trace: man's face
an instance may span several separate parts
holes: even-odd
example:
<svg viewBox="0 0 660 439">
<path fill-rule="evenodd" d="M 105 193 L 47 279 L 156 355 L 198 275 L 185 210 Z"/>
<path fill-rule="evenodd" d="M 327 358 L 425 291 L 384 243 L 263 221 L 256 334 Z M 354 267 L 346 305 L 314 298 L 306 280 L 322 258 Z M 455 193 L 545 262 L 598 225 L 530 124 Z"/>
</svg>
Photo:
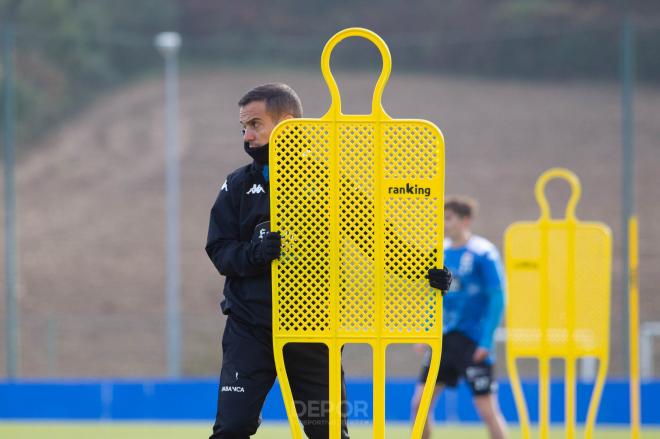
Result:
<svg viewBox="0 0 660 439">
<path fill-rule="evenodd" d="M 449 239 L 455 240 L 461 237 L 461 236 L 464 231 L 469 229 L 471 221 L 469 217 L 462 218 L 456 213 L 452 210 L 446 209 L 445 212 L 444 222 L 445 234 Z"/>
<path fill-rule="evenodd" d="M 248 143 L 250 148 L 260 147 L 268 143 L 270 135 L 272 131 L 279 121 L 275 121 L 266 110 L 266 103 L 263 101 L 253 101 L 239 108 L 239 118 L 243 131 L 243 140 Z"/>
</svg>

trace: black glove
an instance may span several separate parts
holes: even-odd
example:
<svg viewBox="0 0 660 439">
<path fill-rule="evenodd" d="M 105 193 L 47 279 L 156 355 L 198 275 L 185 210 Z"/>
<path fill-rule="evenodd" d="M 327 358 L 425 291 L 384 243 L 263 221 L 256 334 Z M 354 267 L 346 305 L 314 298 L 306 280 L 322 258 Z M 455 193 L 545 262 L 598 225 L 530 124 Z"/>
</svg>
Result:
<svg viewBox="0 0 660 439">
<path fill-rule="evenodd" d="M 441 269 L 433 268 L 429 269 L 427 278 L 429 279 L 430 287 L 441 290 L 443 296 L 450 287 L 452 280 L 452 275 L 450 271 L 445 267 Z"/>
<path fill-rule="evenodd" d="M 267 232 L 262 240 L 256 243 L 254 250 L 254 259 L 258 264 L 265 265 L 280 257 L 281 243 L 281 237 L 279 233 L 275 232 Z"/>
</svg>

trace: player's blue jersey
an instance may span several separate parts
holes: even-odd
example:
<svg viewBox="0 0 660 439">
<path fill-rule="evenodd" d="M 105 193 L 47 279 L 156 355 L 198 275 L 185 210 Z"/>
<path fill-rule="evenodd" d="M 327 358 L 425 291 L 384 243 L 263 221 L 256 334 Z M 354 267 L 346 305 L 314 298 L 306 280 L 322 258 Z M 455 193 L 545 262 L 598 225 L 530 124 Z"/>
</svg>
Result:
<svg viewBox="0 0 660 439">
<path fill-rule="evenodd" d="M 473 235 L 463 247 L 451 248 L 451 241 L 446 238 L 444 246 L 444 264 L 452 272 L 453 280 L 450 289 L 444 297 L 443 306 L 443 332 L 459 331 L 472 339 L 481 347 L 488 349 L 492 354 L 494 332 L 500 321 L 503 308 L 503 283 L 502 270 L 499 253 L 494 245 L 489 241 L 481 237 Z"/>
</svg>

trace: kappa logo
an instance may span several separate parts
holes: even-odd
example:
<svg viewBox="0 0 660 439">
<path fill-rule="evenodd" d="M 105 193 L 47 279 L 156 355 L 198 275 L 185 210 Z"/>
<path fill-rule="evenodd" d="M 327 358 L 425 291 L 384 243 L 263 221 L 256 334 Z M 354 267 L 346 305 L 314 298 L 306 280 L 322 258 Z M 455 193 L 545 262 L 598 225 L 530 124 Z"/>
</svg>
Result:
<svg viewBox="0 0 660 439">
<path fill-rule="evenodd" d="M 245 193 L 248 194 L 257 194 L 264 193 L 266 192 L 260 184 L 253 184 L 253 186 Z"/>
<path fill-rule="evenodd" d="M 228 193 L 228 189 L 227 180 L 225 180 L 221 188 L 221 191 L 227 191 Z"/>
</svg>

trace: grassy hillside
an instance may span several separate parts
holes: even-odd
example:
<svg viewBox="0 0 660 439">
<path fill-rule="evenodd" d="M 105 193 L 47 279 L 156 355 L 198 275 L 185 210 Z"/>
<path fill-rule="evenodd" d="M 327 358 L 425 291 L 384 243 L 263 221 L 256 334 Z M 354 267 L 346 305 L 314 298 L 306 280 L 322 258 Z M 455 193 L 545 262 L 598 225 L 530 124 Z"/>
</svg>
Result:
<svg viewBox="0 0 660 439">
<path fill-rule="evenodd" d="M 148 375 L 165 373 L 164 268 L 164 156 L 162 83 L 149 79 L 101 97 L 82 114 L 48 135 L 20 161 L 17 172 L 19 220 L 22 369 L 23 375 Z M 505 227 L 515 220 L 535 219 L 539 213 L 533 195 L 533 184 L 542 171 L 553 166 L 567 166 L 581 176 L 584 194 L 576 212 L 581 219 L 605 221 L 614 231 L 612 373 L 622 370 L 620 313 L 621 307 L 619 89 L 608 83 L 484 81 L 399 73 L 395 71 L 384 95 L 384 106 L 393 117 L 418 117 L 434 121 L 446 136 L 447 192 L 471 194 L 481 201 L 481 213 L 474 228 L 500 246 Z M 209 209 L 227 173 L 249 160 L 242 149 L 236 102 L 244 91 L 259 83 L 278 80 L 291 84 L 300 93 L 308 117 L 323 115 L 329 104 L 328 92 L 318 72 L 257 69 L 247 70 L 184 71 L 181 87 L 182 196 L 184 367 L 187 374 L 216 374 L 219 362 L 219 339 L 224 321 L 218 310 L 222 280 L 207 259 L 204 250 Z M 660 215 L 660 187 L 658 183 L 660 90 L 645 87 L 637 93 L 636 121 L 638 205 L 641 225 L 641 254 L 642 320 L 654 320 L 660 312 L 660 302 L 651 287 L 660 283 L 660 227 L 656 220 Z M 346 112 L 366 112 L 375 78 L 371 74 L 337 72 Z M 420 360 L 406 353 L 392 358 L 391 374 L 415 374 Z M 562 184 L 550 185 L 550 198 L 554 212 L 562 211 L 568 192 Z M 366 374 L 371 366 L 357 353 L 349 358 L 349 373 Z M 4 347 L 0 345 L 0 374 L 4 365 Z"/>
</svg>

